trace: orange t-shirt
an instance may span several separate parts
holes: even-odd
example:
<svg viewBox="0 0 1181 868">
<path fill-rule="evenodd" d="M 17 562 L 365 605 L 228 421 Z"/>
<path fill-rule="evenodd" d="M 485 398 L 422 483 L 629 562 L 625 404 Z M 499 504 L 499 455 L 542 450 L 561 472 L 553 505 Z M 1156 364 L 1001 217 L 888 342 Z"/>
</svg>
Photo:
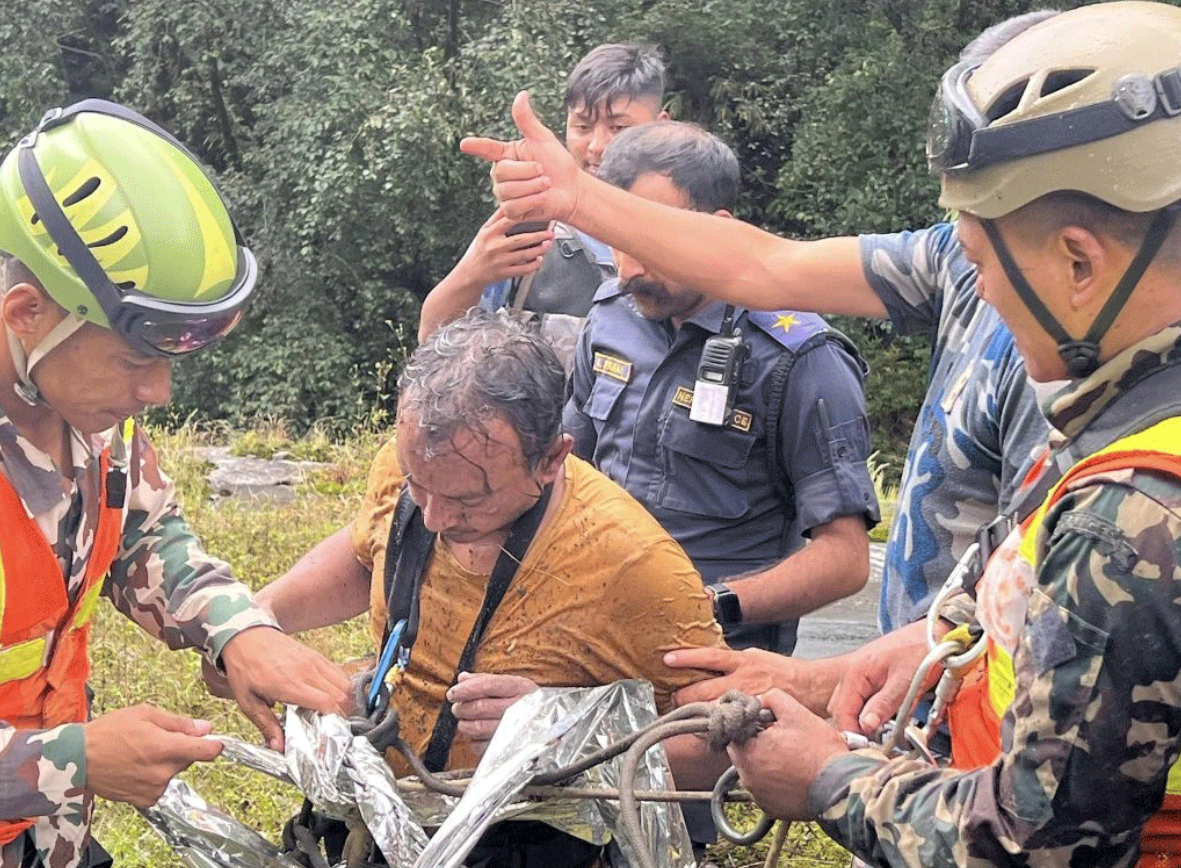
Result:
<svg viewBox="0 0 1181 868">
<path fill-rule="evenodd" d="M 636 500 L 586 462 L 571 456 L 565 462 L 565 487 L 556 509 L 539 530 L 487 628 L 475 656 L 473 671 L 524 676 L 543 686 L 596 686 L 631 677 L 652 682 L 659 711 L 669 711 L 672 692 L 705 676 L 700 672 L 664 667 L 662 655 L 671 648 L 725 646 L 700 577 L 688 557 Z M 399 712 L 401 737 L 419 754 L 424 751 L 482 602 L 488 577 L 472 574 L 460 566 L 441 541 L 437 541 L 421 590 L 420 625 L 409 668 L 393 699 Z M 391 440 L 375 458 L 366 495 L 354 526 L 353 543 L 359 560 L 372 569 L 370 627 L 378 644 L 387 617 L 382 578 L 391 517 L 404 480 Z M 462 735 L 455 736 L 450 768 L 472 768 L 477 759 Z"/>
</svg>

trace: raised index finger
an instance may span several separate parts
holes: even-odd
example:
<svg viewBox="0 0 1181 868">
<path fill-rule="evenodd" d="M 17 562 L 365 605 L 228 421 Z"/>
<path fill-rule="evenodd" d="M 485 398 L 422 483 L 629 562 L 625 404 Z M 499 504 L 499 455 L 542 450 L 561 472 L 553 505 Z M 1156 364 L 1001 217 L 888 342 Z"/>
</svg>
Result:
<svg viewBox="0 0 1181 868">
<path fill-rule="evenodd" d="M 484 159 L 491 162 L 513 158 L 515 154 L 516 142 L 503 142 L 496 139 L 481 137 L 464 137 L 460 143 L 460 150 L 464 153 Z"/>
</svg>

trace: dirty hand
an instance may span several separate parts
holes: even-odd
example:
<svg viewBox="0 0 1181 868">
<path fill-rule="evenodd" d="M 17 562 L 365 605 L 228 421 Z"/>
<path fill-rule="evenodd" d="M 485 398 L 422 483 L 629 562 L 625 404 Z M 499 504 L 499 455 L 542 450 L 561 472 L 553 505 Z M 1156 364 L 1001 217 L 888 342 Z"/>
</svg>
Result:
<svg viewBox="0 0 1181 868">
<path fill-rule="evenodd" d="M 827 708 L 839 729 L 856 732 L 872 737 L 884 723 L 894 715 L 903 702 L 913 676 L 928 650 L 924 623 L 920 621 L 891 632 L 844 656 L 846 663 L 844 673 L 832 694 Z M 924 689 L 933 685 L 939 674 L 936 666 Z"/>
<path fill-rule="evenodd" d="M 235 635 L 223 648 L 221 659 L 231 691 L 245 715 L 260 729 L 268 747 L 281 752 L 284 748 L 283 731 L 271 708 L 277 701 L 292 704 L 324 713 L 342 713 L 350 703 L 351 682 L 344 670 L 315 651 L 274 628 L 259 626 L 249 628 Z"/>
<path fill-rule="evenodd" d="M 843 736 L 829 724 L 782 691 L 773 690 L 759 697 L 763 705 L 774 713 L 776 722 L 742 745 L 732 744 L 727 747 L 728 754 L 739 773 L 742 784 L 749 790 L 758 805 L 769 815 L 783 819 L 812 819 L 807 803 L 810 786 L 828 761 L 848 751 Z"/>
<path fill-rule="evenodd" d="M 144 809 L 155 804 L 172 778 L 195 762 L 213 760 L 222 750 L 222 743 L 200 737 L 210 732 L 210 722 L 171 714 L 149 705 L 138 705 L 104 714 L 83 725 L 86 759 L 86 788 L 95 794 L 114 801 L 125 802 Z"/>
<path fill-rule="evenodd" d="M 762 649 L 750 648 L 739 651 L 720 648 L 693 648 L 668 652 L 664 658 L 665 665 L 675 668 L 692 668 L 718 673 L 717 677 L 697 682 L 677 691 L 674 698 L 678 706 L 699 701 L 711 701 L 731 689 L 751 695 L 758 695 L 776 688 L 788 693 L 815 713 L 824 711 L 841 671 L 839 657 L 811 660 L 789 657 Z"/>
<path fill-rule="evenodd" d="M 512 107 L 513 118 L 524 138 L 513 142 L 503 142 L 494 139 L 469 137 L 462 140 L 459 146 L 463 152 L 493 162 L 491 173 L 494 192 L 508 216 L 515 220 L 559 219 L 566 220 L 574 213 L 577 204 L 579 183 L 591 177 L 581 172 L 573 158 L 553 133 L 541 123 L 531 108 L 528 91 L 521 91 L 515 98 Z"/>
<path fill-rule="evenodd" d="M 475 748 L 481 755 L 495 732 L 506 710 L 522 697 L 538 688 L 537 684 L 524 676 L 461 672 L 456 683 L 448 690 L 446 698 L 452 703 L 452 711 L 458 722 L 458 732 L 471 740 Z"/>
</svg>

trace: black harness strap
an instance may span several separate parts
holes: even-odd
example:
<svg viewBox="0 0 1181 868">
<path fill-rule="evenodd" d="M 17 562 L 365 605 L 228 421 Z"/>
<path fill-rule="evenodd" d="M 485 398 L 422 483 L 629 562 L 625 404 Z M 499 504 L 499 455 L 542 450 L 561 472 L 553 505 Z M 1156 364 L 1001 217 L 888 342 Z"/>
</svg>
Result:
<svg viewBox="0 0 1181 868">
<path fill-rule="evenodd" d="M 397 622 L 406 618 L 407 624 L 399 646 L 408 650 L 416 639 L 419 623 L 419 598 L 422 581 L 437 536 L 425 528 L 420 511 L 404 490 L 398 501 L 391 524 L 383 576 L 388 608 L 383 646 Z M 482 605 L 457 665 L 451 684 L 455 684 L 459 673 L 470 669 L 483 634 L 507 590 L 541 523 L 552 494 L 552 486 L 546 485 L 534 505 L 514 522 L 491 574 Z M 426 767 L 433 772 L 441 771 L 446 765 L 457 724 L 449 704 L 443 703 L 423 760 Z"/>
<path fill-rule="evenodd" d="M 395 508 L 388 539 L 383 574 L 383 585 L 387 606 L 387 615 L 382 644 L 383 649 L 389 639 L 393 626 L 403 619 L 408 621 L 400 643 L 402 647 L 411 648 L 417 636 L 419 617 L 418 597 L 421 580 L 433 551 L 436 535 L 425 528 L 421 512 L 404 488 Z"/>
<path fill-rule="evenodd" d="M 515 521 L 493 569 L 481 608 L 461 655 L 452 679 L 452 686 L 456 683 L 459 673 L 472 667 L 478 646 L 492 617 L 503 598 L 543 518 L 552 493 L 552 486 L 547 485 L 542 490 L 535 504 Z M 457 726 L 450 704 L 445 702 L 441 707 L 428 747 L 423 757 L 424 765 L 433 772 L 442 771 L 446 766 Z"/>
</svg>

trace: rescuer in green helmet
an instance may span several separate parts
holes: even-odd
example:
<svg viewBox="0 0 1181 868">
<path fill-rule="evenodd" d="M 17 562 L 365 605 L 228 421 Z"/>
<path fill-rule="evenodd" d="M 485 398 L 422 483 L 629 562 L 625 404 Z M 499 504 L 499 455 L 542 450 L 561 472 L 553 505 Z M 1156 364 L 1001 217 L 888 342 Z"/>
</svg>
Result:
<svg viewBox="0 0 1181 868">
<path fill-rule="evenodd" d="M 55 868 L 103 864 L 88 832 L 94 795 L 142 806 L 153 804 L 176 772 L 220 753 L 221 743 L 203 738 L 210 724 L 144 705 L 89 718 L 86 691 L 90 619 L 99 594 L 172 648 L 195 647 L 225 671 L 236 698 L 273 747 L 282 746 L 282 731 L 269 706 L 281 700 L 327 712 L 339 709 L 348 692 L 348 676 L 320 655 L 283 634 L 224 563 L 206 554 L 180 514 L 174 490 L 133 417 L 146 407 L 169 400 L 171 360 L 210 345 L 234 328 L 255 285 L 257 267 L 209 177 L 181 143 L 142 116 L 111 102 L 91 100 L 50 112 L 0 163 L 0 303 L 5 349 L 0 350 L 0 700 L 0 864 Z"/>
</svg>

